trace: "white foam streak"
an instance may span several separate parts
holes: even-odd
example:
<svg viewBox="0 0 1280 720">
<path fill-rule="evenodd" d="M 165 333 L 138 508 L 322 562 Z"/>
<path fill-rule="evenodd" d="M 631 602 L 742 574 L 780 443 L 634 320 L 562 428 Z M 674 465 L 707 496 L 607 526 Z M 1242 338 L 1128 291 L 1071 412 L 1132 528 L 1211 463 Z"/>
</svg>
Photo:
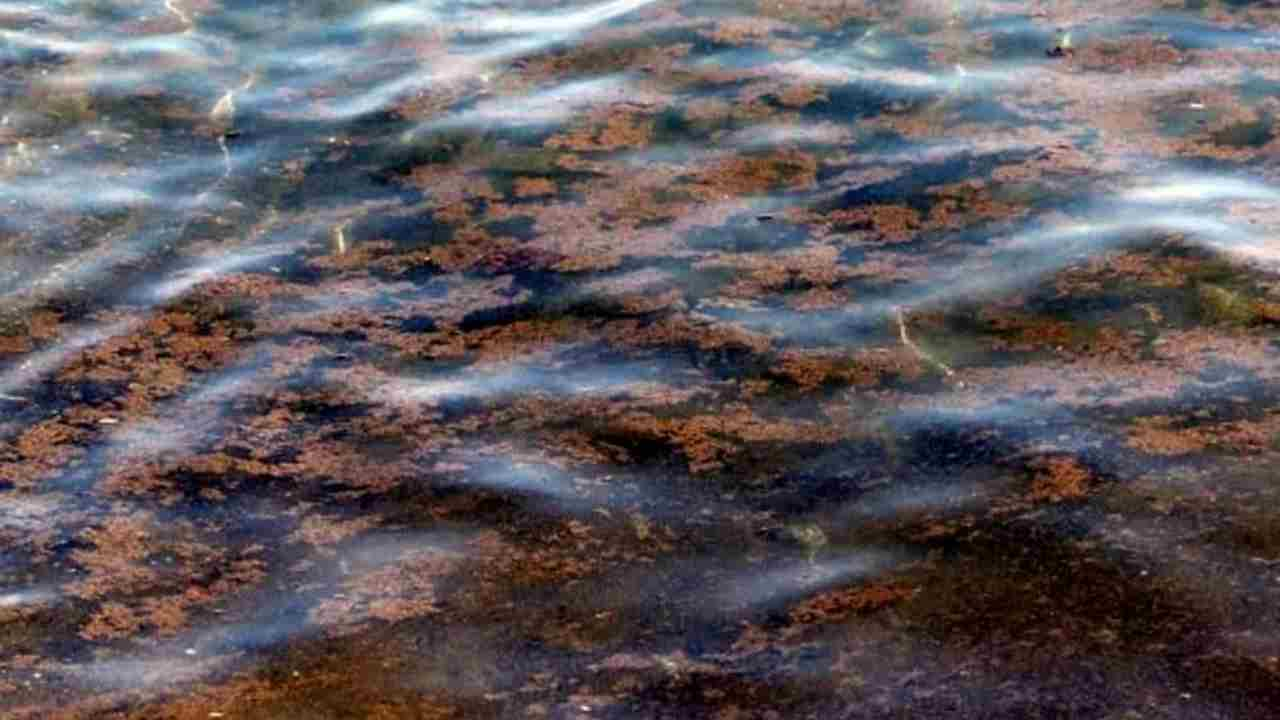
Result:
<svg viewBox="0 0 1280 720">
<path fill-rule="evenodd" d="M 1163 179 L 1159 182 L 1136 187 L 1124 193 L 1121 197 L 1125 201 L 1141 203 L 1157 203 L 1209 202 L 1224 200 L 1240 200 L 1273 201 L 1280 200 L 1280 192 L 1269 185 L 1250 180 L 1204 175 L 1192 175 Z"/>
<path fill-rule="evenodd" d="M 553 33 L 572 33 L 586 30 L 635 11 L 651 4 L 656 0 L 616 0 L 578 11 L 562 13 L 518 14 L 484 13 L 472 22 L 475 29 L 482 32 L 502 34 Z"/>
<path fill-rule="evenodd" d="M 877 548 L 869 548 L 842 552 L 820 560 L 798 560 L 785 566 L 765 571 L 734 575 L 722 582 L 711 593 L 720 609 L 733 612 L 769 603 L 787 601 L 837 584 L 876 576 L 890 570 L 905 559 L 899 553 Z"/>
<path fill-rule="evenodd" d="M 473 108 L 433 119 L 405 133 L 404 139 L 408 141 L 420 133 L 449 128 L 483 129 L 499 127 L 509 128 L 548 125 L 562 121 L 591 108 L 626 99 L 628 88 L 623 78 L 615 76 L 562 84 L 546 90 L 517 97 L 501 97 L 482 101 Z"/>
<path fill-rule="evenodd" d="M 54 347 L 28 357 L 16 367 L 0 375 L 0 395 L 14 395 L 26 390 L 46 376 L 58 370 L 72 359 L 77 354 L 106 340 L 131 332 L 141 321 L 135 320 L 122 320 L 106 325 L 85 328 L 72 334 Z"/>
</svg>

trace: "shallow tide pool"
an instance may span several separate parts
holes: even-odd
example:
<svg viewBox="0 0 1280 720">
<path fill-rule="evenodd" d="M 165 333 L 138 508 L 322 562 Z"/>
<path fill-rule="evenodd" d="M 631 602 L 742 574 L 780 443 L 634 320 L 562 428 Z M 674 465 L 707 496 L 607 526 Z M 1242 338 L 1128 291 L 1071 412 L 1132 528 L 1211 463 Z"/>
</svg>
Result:
<svg viewBox="0 0 1280 720">
<path fill-rule="evenodd" d="M 17 720 L 432 718 L 1275 718 L 1280 707 L 1280 5 L 1242 0 L 380 1 L 48 0 L 0 3 L 0 716 Z"/>
</svg>

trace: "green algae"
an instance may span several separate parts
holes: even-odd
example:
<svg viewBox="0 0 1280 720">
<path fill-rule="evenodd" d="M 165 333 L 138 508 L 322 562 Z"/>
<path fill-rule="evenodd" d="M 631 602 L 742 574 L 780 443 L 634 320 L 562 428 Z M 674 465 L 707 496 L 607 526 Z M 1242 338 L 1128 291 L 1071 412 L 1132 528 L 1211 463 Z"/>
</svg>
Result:
<svg viewBox="0 0 1280 720">
<path fill-rule="evenodd" d="M 1207 283 L 1199 283 L 1196 287 L 1196 292 L 1204 318 L 1209 322 L 1242 325 L 1250 324 L 1254 320 L 1256 315 L 1250 303 L 1242 294 L 1218 285 Z"/>
</svg>

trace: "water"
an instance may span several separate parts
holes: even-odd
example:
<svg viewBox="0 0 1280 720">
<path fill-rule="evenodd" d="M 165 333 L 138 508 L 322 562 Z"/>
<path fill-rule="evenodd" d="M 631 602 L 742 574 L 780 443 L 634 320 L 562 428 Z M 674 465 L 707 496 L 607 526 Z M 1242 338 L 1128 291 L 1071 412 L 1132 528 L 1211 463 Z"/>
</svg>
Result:
<svg viewBox="0 0 1280 720">
<path fill-rule="evenodd" d="M 1280 457 L 1280 184 L 1280 12 L 1269 2 L 531 2 L 242 2 L 231 0 L 50 2 L 0 4 L 0 715 L 16 718 L 677 717 L 1273 717 L 1280 697 L 1280 521 L 1273 468 Z"/>
</svg>

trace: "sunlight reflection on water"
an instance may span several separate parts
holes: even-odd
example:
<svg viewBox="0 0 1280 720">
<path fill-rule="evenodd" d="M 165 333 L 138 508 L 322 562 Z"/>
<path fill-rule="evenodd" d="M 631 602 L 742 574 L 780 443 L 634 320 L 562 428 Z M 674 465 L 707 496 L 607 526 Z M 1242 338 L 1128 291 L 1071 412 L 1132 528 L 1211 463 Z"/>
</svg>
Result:
<svg viewBox="0 0 1280 720">
<path fill-rule="evenodd" d="M 293 662 L 289 648 L 374 638 L 392 695 L 407 686 L 503 717 L 609 706 L 626 716 L 682 715 L 739 697 L 777 697 L 808 714 L 895 713 L 961 686 L 975 698 L 1015 686 L 1071 709 L 1159 705 L 1216 688 L 1188 662 L 1221 645 L 1274 674 L 1274 618 L 1240 598 L 1262 592 L 1280 543 L 1259 469 L 1274 464 L 1277 296 L 1276 13 L 1263 3 L 1012 8 L 1008 2 L 885 3 L 453 2 L 99 2 L 7 3 L 0 17 L 0 481 L 0 625 L 31 628 L 0 638 L 0 696 L 36 671 L 60 679 L 15 701 L 24 718 L 95 691 L 166 692 Z M 1058 667 L 1025 647 L 1133 664 L 1132 678 L 1071 676 L 1105 703 L 1030 680 Z M 1175 631 L 1123 628 L 1115 602 L 1177 605 Z M 1225 690 L 1186 711 L 1245 708 Z M 954 567 L 981 568 L 971 593 L 949 585 Z M 1231 579 L 1196 592 L 1179 583 L 1208 571 Z M 1076 586 L 1100 599 L 1071 605 Z"/>
</svg>

